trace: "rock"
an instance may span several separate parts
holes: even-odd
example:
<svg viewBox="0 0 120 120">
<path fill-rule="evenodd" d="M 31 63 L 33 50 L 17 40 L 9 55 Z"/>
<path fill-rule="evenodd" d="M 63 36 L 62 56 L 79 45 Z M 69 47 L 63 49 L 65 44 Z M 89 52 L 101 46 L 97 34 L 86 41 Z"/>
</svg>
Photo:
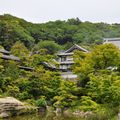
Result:
<svg viewBox="0 0 120 120">
<path fill-rule="evenodd" d="M 26 105 L 18 100 L 12 97 L 8 97 L 4 98 L 0 98 L 0 118 L 5 118 L 6 117 L 18 115 L 26 113 L 30 113 L 36 110 L 36 108 L 31 106 Z"/>
<path fill-rule="evenodd" d="M 46 112 L 46 107 L 39 107 L 38 110 L 38 112 Z"/>
<path fill-rule="evenodd" d="M 74 110 L 74 111 L 70 109 L 65 110 L 63 113 L 65 116 L 73 117 L 72 116 L 83 118 L 87 118 L 93 115 L 93 112 L 89 111 L 84 112 L 86 111 Z"/>
<path fill-rule="evenodd" d="M 62 109 L 60 108 L 56 108 L 56 113 L 59 113 L 57 114 L 62 113 Z"/>
<path fill-rule="evenodd" d="M 87 112 L 82 111 L 78 111 L 80 110 L 73 112 L 73 115 L 80 116 L 82 118 L 86 118 L 94 114 L 90 111 L 85 111 Z"/>
<path fill-rule="evenodd" d="M 69 109 L 65 110 L 64 109 L 63 113 L 65 116 L 72 117 L 73 115 L 72 111 Z"/>
<path fill-rule="evenodd" d="M 9 114 L 4 112 L 3 112 L 0 114 L 0 118 L 5 118 L 9 117 Z"/>
<path fill-rule="evenodd" d="M 120 120 L 120 113 L 118 113 L 118 120 Z"/>
</svg>

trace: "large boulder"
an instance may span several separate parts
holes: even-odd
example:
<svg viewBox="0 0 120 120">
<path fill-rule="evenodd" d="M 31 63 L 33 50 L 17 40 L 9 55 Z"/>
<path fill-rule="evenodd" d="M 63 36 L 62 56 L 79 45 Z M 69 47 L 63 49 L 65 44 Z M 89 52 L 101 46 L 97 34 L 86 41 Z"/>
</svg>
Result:
<svg viewBox="0 0 120 120">
<path fill-rule="evenodd" d="M 28 105 L 26 105 L 18 100 L 12 97 L 8 97 L 4 98 L 0 98 L 0 118 L 3 118 L 11 116 L 18 115 L 26 113 L 30 113 L 36 111 L 36 108 Z"/>
</svg>

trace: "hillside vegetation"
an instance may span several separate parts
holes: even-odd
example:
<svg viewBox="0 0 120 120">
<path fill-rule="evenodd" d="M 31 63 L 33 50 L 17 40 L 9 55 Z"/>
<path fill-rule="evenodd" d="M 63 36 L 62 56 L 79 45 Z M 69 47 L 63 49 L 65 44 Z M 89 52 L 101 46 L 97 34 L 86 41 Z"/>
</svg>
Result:
<svg viewBox="0 0 120 120">
<path fill-rule="evenodd" d="M 26 21 L 22 19 L 17 18 L 10 15 L 5 15 L 0 17 L 0 48 L 10 50 L 12 54 L 20 58 L 20 62 L 9 60 L 4 60 L 0 58 L 0 97 L 12 96 L 20 100 L 25 101 L 34 105 L 41 107 L 51 106 L 55 109 L 59 108 L 64 111 L 67 110 L 71 112 L 89 112 L 95 113 L 94 119 L 91 118 L 91 120 L 109 120 L 119 112 L 120 100 L 120 51 L 117 47 L 112 44 L 108 44 L 96 45 L 102 43 L 103 37 L 120 37 L 120 24 L 115 24 L 111 25 L 103 23 L 99 23 L 81 22 L 78 18 L 74 19 L 70 19 L 66 21 L 60 21 L 50 22 L 42 24 L 34 24 Z M 76 82 L 68 80 L 63 80 L 60 76 L 59 71 L 52 71 L 44 67 L 43 62 L 53 63 L 58 65 L 55 61 L 56 57 L 55 53 L 72 45 L 74 42 L 88 48 L 92 50 L 90 52 L 84 53 L 80 51 L 75 51 L 74 58 L 75 63 L 72 67 L 74 73 L 78 75 Z M 35 70 L 30 70 L 20 69 L 18 66 L 32 67 Z M 0 52 L 0 57 L 2 54 Z"/>
<path fill-rule="evenodd" d="M 72 45 L 71 44 L 75 43 L 79 44 L 83 46 L 89 46 L 93 44 L 98 44 L 102 43 L 103 38 L 106 37 L 120 37 L 120 24 L 115 24 L 97 23 L 93 23 L 86 21 L 87 22 L 82 22 L 79 18 L 75 18 L 69 19 L 66 21 L 61 21 L 59 20 L 52 22 L 51 21 L 46 23 L 41 24 L 37 24 L 31 23 L 19 18 L 6 14 L 0 16 L 0 44 L 6 48 L 6 49 L 10 49 L 13 44 L 17 41 L 19 41 L 23 42 L 28 49 L 30 49 L 37 44 L 42 41 L 48 40 L 49 41 L 53 41 L 58 44 L 63 46 L 63 44 L 65 48 L 67 48 Z"/>
</svg>

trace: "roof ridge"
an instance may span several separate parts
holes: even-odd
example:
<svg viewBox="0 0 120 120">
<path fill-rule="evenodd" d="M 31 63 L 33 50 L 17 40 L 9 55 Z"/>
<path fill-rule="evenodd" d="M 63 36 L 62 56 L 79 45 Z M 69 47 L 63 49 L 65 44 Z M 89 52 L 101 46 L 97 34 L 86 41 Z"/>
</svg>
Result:
<svg viewBox="0 0 120 120">
<path fill-rule="evenodd" d="M 75 44 L 67 50 L 64 52 L 66 53 L 75 48 L 77 48 L 85 52 L 87 52 L 89 51 L 84 48 L 76 44 Z"/>
</svg>

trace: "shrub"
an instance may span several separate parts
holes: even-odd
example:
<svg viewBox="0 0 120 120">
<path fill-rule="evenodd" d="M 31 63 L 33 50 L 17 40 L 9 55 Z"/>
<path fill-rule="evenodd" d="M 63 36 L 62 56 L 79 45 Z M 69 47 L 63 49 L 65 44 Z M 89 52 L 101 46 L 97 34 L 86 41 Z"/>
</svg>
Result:
<svg viewBox="0 0 120 120">
<path fill-rule="evenodd" d="M 80 105 L 79 109 L 83 111 L 95 111 L 99 109 L 99 105 L 95 102 L 93 100 L 92 101 L 90 97 L 86 96 L 82 96 L 80 101 Z"/>
<path fill-rule="evenodd" d="M 39 107 L 46 107 L 47 104 L 44 96 L 41 97 L 41 98 L 36 101 L 36 105 Z"/>
</svg>

